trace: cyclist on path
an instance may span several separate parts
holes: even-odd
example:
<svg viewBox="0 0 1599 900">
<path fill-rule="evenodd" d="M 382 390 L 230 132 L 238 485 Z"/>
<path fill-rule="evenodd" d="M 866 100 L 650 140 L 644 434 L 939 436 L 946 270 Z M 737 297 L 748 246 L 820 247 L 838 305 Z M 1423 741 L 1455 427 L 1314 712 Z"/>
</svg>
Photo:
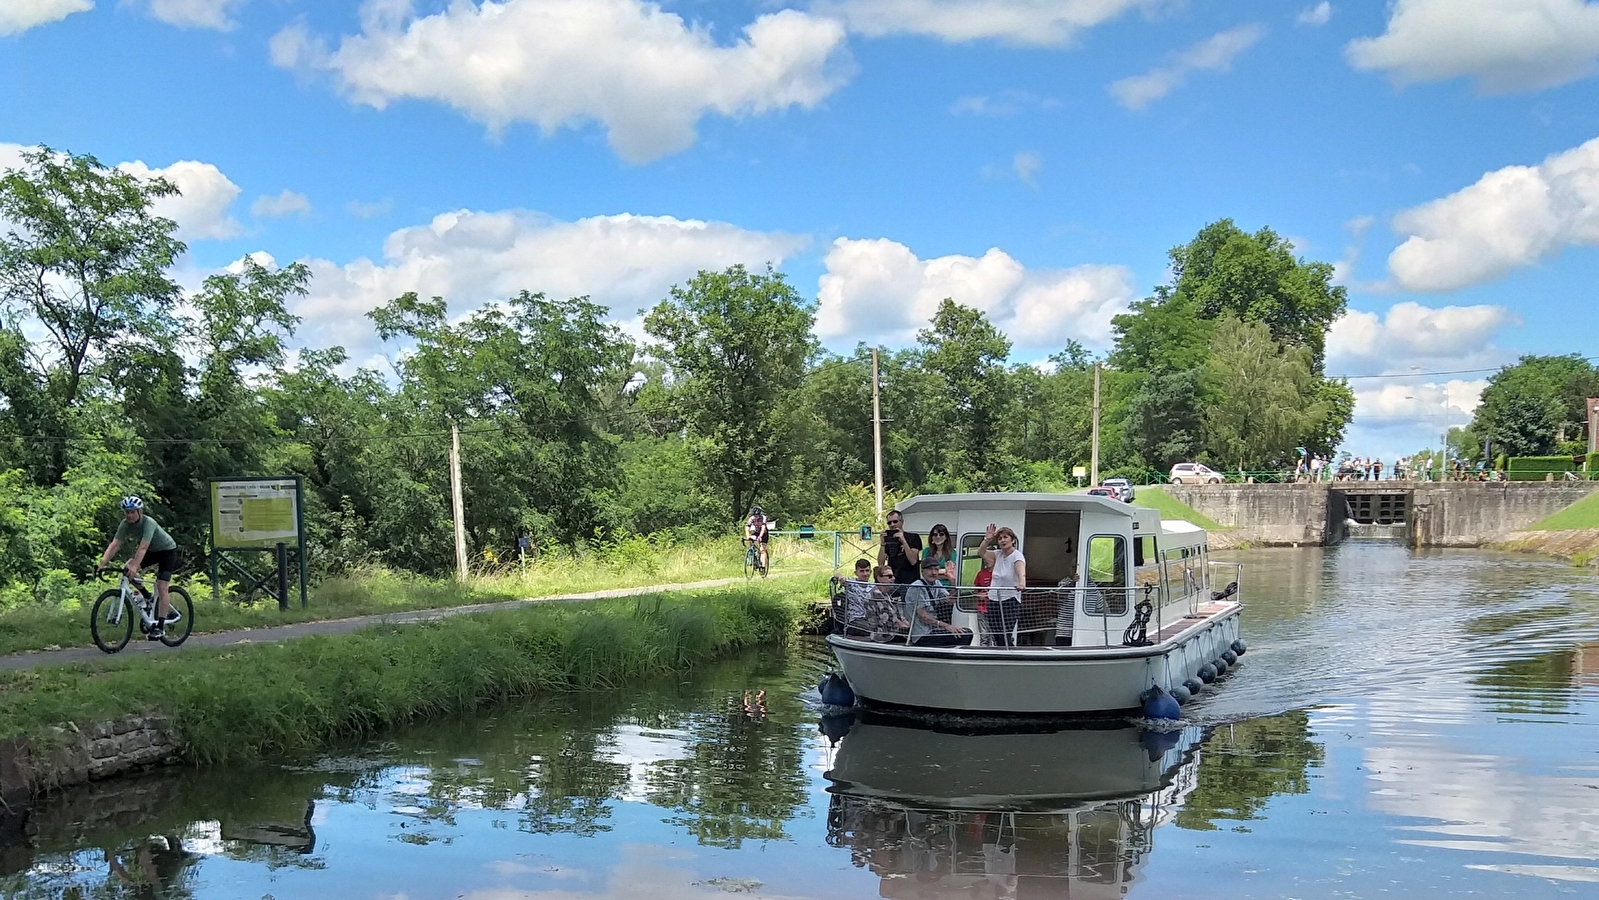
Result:
<svg viewBox="0 0 1599 900">
<path fill-rule="evenodd" d="M 172 619 L 169 597 L 170 580 L 178 564 L 178 552 L 176 543 L 164 529 L 144 511 L 141 497 L 129 496 L 120 501 L 125 517 L 96 566 L 96 572 L 108 568 L 111 560 L 125 543 L 134 547 L 131 557 L 125 565 L 125 571 L 130 578 L 136 578 L 140 569 L 150 565 L 157 566 L 156 583 L 157 606 L 156 622 L 147 635 L 149 640 L 160 640 L 164 635 L 164 624 Z"/>
<path fill-rule="evenodd" d="M 760 559 L 760 566 L 763 572 L 768 570 L 769 566 L 768 548 L 769 542 L 769 523 L 759 505 L 755 505 L 750 509 L 750 514 L 745 523 L 745 541 L 756 542 Z"/>
</svg>

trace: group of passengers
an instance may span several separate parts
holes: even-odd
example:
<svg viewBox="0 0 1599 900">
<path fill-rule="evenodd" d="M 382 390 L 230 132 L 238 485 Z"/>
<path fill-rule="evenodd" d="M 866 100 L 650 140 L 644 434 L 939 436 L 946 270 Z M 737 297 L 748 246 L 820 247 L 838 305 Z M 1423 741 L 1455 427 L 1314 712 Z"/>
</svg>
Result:
<svg viewBox="0 0 1599 900">
<path fill-rule="evenodd" d="M 951 587 L 959 583 L 960 557 L 948 528 L 941 523 L 931 528 L 925 548 L 919 535 L 904 529 L 902 516 L 896 510 L 888 515 L 875 568 L 864 557 L 855 562 L 854 578 L 843 584 L 847 632 L 881 642 L 904 640 L 919 646 L 965 646 L 979 636 L 984 644 L 1015 645 L 1021 610 L 1021 591 L 1026 585 L 1026 562 L 1013 529 L 989 525 L 980 548 L 981 567 L 972 580 L 984 633 L 975 637 L 971 630 L 952 623 L 954 606 Z"/>
</svg>

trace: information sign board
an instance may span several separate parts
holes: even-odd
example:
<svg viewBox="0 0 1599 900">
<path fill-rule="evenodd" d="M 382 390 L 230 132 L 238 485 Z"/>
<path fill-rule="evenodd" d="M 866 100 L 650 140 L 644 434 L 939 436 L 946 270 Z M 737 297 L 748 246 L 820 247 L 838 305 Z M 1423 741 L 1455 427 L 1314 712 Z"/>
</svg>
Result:
<svg viewBox="0 0 1599 900">
<path fill-rule="evenodd" d="M 211 481 L 212 532 L 213 546 L 217 548 L 270 548 L 279 543 L 299 546 L 300 488 L 297 478 L 218 480 Z"/>
</svg>

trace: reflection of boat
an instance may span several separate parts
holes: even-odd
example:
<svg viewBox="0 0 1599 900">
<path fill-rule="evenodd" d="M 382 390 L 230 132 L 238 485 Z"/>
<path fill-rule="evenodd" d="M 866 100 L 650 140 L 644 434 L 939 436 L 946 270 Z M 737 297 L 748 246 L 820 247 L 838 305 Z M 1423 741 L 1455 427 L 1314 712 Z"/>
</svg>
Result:
<svg viewBox="0 0 1599 900">
<path fill-rule="evenodd" d="M 1191 754 L 1201 735 L 1197 727 L 1168 732 L 1145 731 L 1135 727 L 1073 728 L 1039 731 L 982 732 L 973 730 L 939 730 L 879 720 L 871 716 L 856 723 L 841 742 L 831 769 L 826 773 L 836 792 L 906 800 L 922 805 L 965 808 L 1050 809 L 1070 807 L 1087 801 L 1157 792 Z"/>
<path fill-rule="evenodd" d="M 843 739 L 828 777 L 833 780 L 828 826 L 829 843 L 850 849 L 853 862 L 881 877 L 880 896 L 912 898 L 1121 897 L 1135 879 L 1153 845 L 1153 830 L 1167 820 L 1191 787 L 1199 729 L 1154 734 L 1130 727 L 1022 733 L 951 732 L 863 720 Z"/>
<path fill-rule="evenodd" d="M 942 524 L 957 541 L 956 586 L 936 590 L 934 619 L 916 620 L 920 588 L 905 588 L 901 619 L 912 624 L 911 642 L 870 620 L 865 602 L 844 590 L 834 599 L 835 632 L 827 638 L 857 697 L 874 704 L 975 713 L 1078 714 L 1138 709 L 1148 688 L 1158 685 L 1182 700 L 1236 662 L 1241 652 L 1239 566 L 1209 560 L 1205 531 L 1184 521 L 1162 521 L 1157 511 L 1089 495 L 987 493 L 919 496 L 899 504 L 906 532 L 925 534 Z M 1010 532 L 1026 556 L 1027 589 L 976 586 L 990 522 Z M 966 646 L 933 645 L 966 641 Z"/>
</svg>

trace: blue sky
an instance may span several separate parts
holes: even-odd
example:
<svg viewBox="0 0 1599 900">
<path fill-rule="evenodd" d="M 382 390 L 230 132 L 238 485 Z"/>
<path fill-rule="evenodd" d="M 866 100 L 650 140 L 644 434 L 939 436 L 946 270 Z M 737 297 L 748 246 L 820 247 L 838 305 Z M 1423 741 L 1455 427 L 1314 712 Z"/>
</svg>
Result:
<svg viewBox="0 0 1599 900">
<path fill-rule="evenodd" d="M 304 0 L 0 0 L 0 166 L 37 142 L 169 175 L 186 193 L 165 210 L 184 226 L 189 284 L 251 252 L 312 264 L 313 293 L 298 305 L 304 344 L 344 343 L 360 361 L 384 352 L 361 313 L 406 290 L 445 295 L 458 314 L 522 288 L 593 296 L 636 332 L 636 313 L 699 268 L 774 262 L 819 306 L 819 336 L 837 350 L 863 340 L 905 344 L 941 296 L 983 307 L 1017 342 L 1016 359 L 1042 359 L 1070 337 L 1104 350 L 1110 317 L 1165 279 L 1165 252 L 1220 216 L 1289 235 L 1307 257 L 1338 263 L 1352 313 L 1334 329 L 1329 367 L 1335 374 L 1394 375 L 1489 368 L 1523 353 L 1599 352 L 1594 283 L 1598 256 L 1599 128 L 1599 3 L 1576 0 L 1399 0 L 1395 3 L 1238 0 L 570 0 L 308 2 Z M 1347 450 L 1392 456 L 1427 444 L 1446 422 L 1465 423 L 1485 375 L 1364 379 Z"/>
</svg>

